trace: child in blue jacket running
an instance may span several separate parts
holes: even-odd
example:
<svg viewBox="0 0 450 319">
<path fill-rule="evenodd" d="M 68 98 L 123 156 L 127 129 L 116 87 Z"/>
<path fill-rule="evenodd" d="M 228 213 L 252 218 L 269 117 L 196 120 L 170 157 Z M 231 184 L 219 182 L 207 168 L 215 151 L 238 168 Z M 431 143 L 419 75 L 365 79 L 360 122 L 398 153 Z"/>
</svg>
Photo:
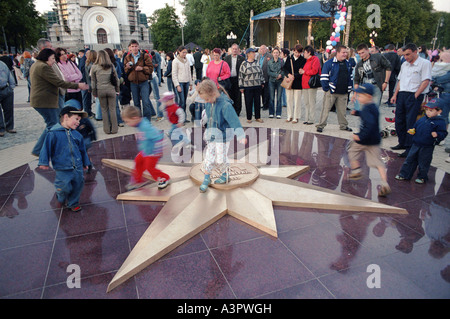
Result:
<svg viewBox="0 0 450 319">
<path fill-rule="evenodd" d="M 88 116 L 86 112 L 80 111 L 77 108 L 68 106 L 62 109 L 60 113 L 60 124 L 56 124 L 47 135 L 40 153 L 38 167 L 45 170 L 49 169 L 49 162 L 52 161 L 52 166 L 56 173 L 55 182 L 56 194 L 58 202 L 62 205 L 66 202 L 68 207 L 75 212 L 82 210 L 79 201 L 84 184 L 83 169 L 87 169 L 90 164 L 82 135 L 76 130 L 80 123 L 80 119 Z"/>
</svg>

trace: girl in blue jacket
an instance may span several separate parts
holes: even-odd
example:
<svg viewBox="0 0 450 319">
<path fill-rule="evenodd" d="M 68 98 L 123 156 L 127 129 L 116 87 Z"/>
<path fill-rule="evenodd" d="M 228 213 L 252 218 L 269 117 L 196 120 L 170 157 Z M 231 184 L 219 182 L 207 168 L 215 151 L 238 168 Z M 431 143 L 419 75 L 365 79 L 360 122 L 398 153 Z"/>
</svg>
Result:
<svg viewBox="0 0 450 319">
<path fill-rule="evenodd" d="M 204 180 L 200 187 L 200 192 L 206 192 L 207 189 L 211 182 L 210 175 L 214 169 L 218 169 L 221 175 L 214 183 L 219 184 L 223 184 L 228 182 L 229 175 L 228 171 L 229 165 L 227 155 L 230 142 L 236 135 L 239 142 L 245 144 L 246 142 L 244 131 L 237 116 L 232 104 L 233 103 L 222 87 L 218 87 L 212 80 L 206 79 L 200 83 L 198 90 L 198 94 L 206 103 L 204 113 L 207 127 L 204 134 L 204 138 L 206 142 L 206 154 L 203 163 L 203 170 L 205 174 Z"/>
</svg>

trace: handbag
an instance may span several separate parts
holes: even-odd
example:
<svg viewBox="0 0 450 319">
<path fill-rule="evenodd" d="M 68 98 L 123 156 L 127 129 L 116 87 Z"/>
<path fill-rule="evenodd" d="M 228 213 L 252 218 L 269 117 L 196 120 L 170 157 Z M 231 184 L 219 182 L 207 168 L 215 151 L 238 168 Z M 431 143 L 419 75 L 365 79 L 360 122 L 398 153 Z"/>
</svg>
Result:
<svg viewBox="0 0 450 319">
<path fill-rule="evenodd" d="M 227 78 L 227 79 L 219 81 L 218 79 L 218 84 L 222 86 L 226 91 L 229 91 L 231 88 L 231 82 L 229 78 Z M 220 77 L 221 72 L 224 61 L 223 60 L 220 68 L 219 75 L 218 77 Z"/>
<path fill-rule="evenodd" d="M 312 88 L 317 88 L 321 87 L 320 76 L 321 75 L 317 74 L 312 76 L 311 77 L 308 82 L 309 87 Z"/>
<path fill-rule="evenodd" d="M 291 89 L 293 82 L 294 79 L 288 77 L 284 77 L 283 82 L 282 80 L 281 86 L 286 89 L 289 90 Z M 293 65 L 291 57 L 289 57 L 291 63 L 291 67 L 292 73 L 294 72 L 293 67 Z"/>
</svg>

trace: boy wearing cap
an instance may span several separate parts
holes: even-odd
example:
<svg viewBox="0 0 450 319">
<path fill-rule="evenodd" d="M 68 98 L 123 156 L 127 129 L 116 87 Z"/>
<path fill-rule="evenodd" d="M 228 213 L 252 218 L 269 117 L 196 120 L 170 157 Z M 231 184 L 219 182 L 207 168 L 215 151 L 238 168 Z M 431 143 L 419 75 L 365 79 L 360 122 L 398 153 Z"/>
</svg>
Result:
<svg viewBox="0 0 450 319">
<path fill-rule="evenodd" d="M 75 212 L 80 211 L 81 207 L 79 201 L 84 184 L 83 169 L 87 169 L 90 164 L 82 135 L 76 130 L 80 123 L 81 118 L 86 118 L 88 114 L 73 107 L 69 106 L 63 108 L 60 113 L 60 123 L 53 126 L 46 137 L 42 149 L 40 153 L 38 167 L 45 170 L 49 170 L 49 162 L 52 161 L 52 166 L 56 173 L 55 182 L 56 194 L 58 202 L 62 205 L 66 202 L 68 207 Z"/>
<path fill-rule="evenodd" d="M 404 163 L 403 164 L 399 173 L 395 178 L 398 180 L 410 180 L 418 166 L 418 173 L 415 182 L 422 185 L 428 179 L 427 175 L 432 161 L 434 146 L 440 143 L 448 135 L 445 120 L 440 115 L 442 111 L 439 100 L 433 99 L 426 104 L 425 107 L 426 116 L 422 117 L 415 123 L 414 128 L 408 130 L 408 134 L 413 135 L 411 148 Z"/>
<path fill-rule="evenodd" d="M 387 177 L 385 165 L 381 159 L 380 146 L 381 139 L 379 125 L 379 111 L 377 106 L 373 101 L 373 96 L 375 92 L 375 87 L 371 84 L 367 83 L 361 85 L 354 90 L 356 94 L 356 98 L 362 107 L 361 110 L 353 110 L 351 114 L 359 116 L 361 120 L 360 129 L 359 133 L 354 133 L 352 142 L 349 147 L 348 152 L 351 168 L 351 172 L 348 179 L 355 180 L 362 179 L 361 169 L 359 159 L 363 151 L 366 156 L 366 162 L 369 167 L 376 167 L 382 180 L 380 189 L 377 196 L 385 196 L 389 194 L 391 190 L 387 182 Z"/>
</svg>

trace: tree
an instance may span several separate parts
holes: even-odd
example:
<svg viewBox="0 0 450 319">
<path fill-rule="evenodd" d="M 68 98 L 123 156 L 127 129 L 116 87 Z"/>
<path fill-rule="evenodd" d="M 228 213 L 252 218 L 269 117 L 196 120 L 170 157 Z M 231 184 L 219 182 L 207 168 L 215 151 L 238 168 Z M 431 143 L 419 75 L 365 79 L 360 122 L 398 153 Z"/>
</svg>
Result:
<svg viewBox="0 0 450 319">
<path fill-rule="evenodd" d="M 39 16 L 39 14 L 35 9 L 33 0 L 0 0 L 0 30 L 2 32 L 1 27 L 3 27 L 8 44 L 9 47 L 13 46 L 20 51 L 24 50 L 32 45 L 36 45 L 37 40 L 42 37 L 42 33 L 46 28 L 45 19 Z M 1 40 L 0 43 L 4 44 Z"/>
<path fill-rule="evenodd" d="M 236 43 L 239 43 L 243 37 L 248 38 L 249 34 L 248 30 L 250 14 L 250 10 L 253 10 L 255 15 L 276 8 L 280 7 L 280 0 L 249 0 L 245 1 L 239 0 L 185 0 L 181 3 L 184 5 L 184 14 L 187 19 L 185 30 L 185 38 L 189 41 L 194 42 L 204 47 L 212 48 L 217 47 L 227 47 L 227 42 L 226 35 L 232 32 L 237 35 Z M 285 5 L 290 5 L 302 2 L 302 0 L 287 0 Z"/>
<path fill-rule="evenodd" d="M 149 19 L 150 24 L 150 31 L 152 35 L 152 40 L 155 48 L 159 50 L 170 51 L 174 51 L 181 43 L 181 31 L 179 17 L 176 15 L 175 8 L 170 6 L 166 4 L 164 8 L 156 10 L 153 14 Z"/>
</svg>

